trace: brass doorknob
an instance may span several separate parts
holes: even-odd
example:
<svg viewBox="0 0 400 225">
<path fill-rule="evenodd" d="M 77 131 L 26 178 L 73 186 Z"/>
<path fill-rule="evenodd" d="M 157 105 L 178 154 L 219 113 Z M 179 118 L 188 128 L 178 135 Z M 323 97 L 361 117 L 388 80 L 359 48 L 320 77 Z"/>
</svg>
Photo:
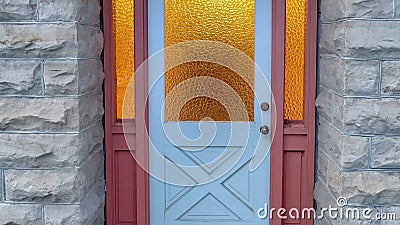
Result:
<svg viewBox="0 0 400 225">
<path fill-rule="evenodd" d="M 260 130 L 261 134 L 265 135 L 269 134 L 269 127 L 265 125 L 261 127 Z"/>
</svg>

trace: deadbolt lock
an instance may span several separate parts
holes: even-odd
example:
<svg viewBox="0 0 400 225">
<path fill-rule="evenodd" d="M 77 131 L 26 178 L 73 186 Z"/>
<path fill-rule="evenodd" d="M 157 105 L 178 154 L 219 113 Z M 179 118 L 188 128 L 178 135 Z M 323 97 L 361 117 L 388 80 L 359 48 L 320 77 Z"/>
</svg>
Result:
<svg viewBox="0 0 400 225">
<path fill-rule="evenodd" d="M 261 134 L 265 135 L 269 134 L 269 127 L 265 125 L 261 127 L 260 130 Z"/>
</svg>

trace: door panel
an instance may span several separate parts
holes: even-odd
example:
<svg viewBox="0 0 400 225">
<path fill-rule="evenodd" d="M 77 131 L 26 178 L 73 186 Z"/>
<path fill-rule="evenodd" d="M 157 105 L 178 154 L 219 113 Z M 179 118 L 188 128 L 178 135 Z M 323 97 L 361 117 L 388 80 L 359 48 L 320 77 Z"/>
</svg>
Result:
<svg viewBox="0 0 400 225">
<path fill-rule="evenodd" d="M 117 191 L 116 189 L 118 211 L 117 220 L 120 223 L 134 223 L 136 215 L 131 212 L 135 212 L 135 192 L 133 191 L 135 186 L 135 166 L 136 168 L 135 162 L 131 155 L 130 151 L 115 151 L 116 169 L 116 176 Z"/>
<path fill-rule="evenodd" d="M 267 154 L 270 143 L 270 134 L 264 135 L 260 134 L 260 127 L 264 125 L 271 127 L 271 112 L 260 110 L 260 104 L 264 102 L 271 104 L 271 95 L 269 86 L 271 66 L 271 2 L 263 0 L 231 0 L 227 1 L 201 0 L 186 1 L 180 0 L 149 0 L 149 103 L 149 126 L 150 192 L 150 225 L 194 225 L 198 224 L 219 225 L 254 225 L 269 224 L 268 220 L 262 220 L 257 217 L 257 210 L 269 202 L 269 158 Z M 166 33 L 172 25 L 165 26 L 169 22 L 180 23 L 173 18 L 169 21 L 170 15 L 165 14 L 166 10 L 172 10 L 171 5 L 175 6 L 174 12 L 188 17 L 201 18 L 184 29 L 188 34 L 169 47 L 180 44 L 186 41 L 203 40 L 224 42 L 226 44 L 213 46 L 211 42 L 190 42 L 194 48 L 183 47 L 185 51 L 178 51 L 171 55 L 163 48 L 171 43 L 171 36 L 179 37 L 179 34 L 170 35 Z M 241 78 L 237 73 L 242 70 L 229 67 L 230 63 L 241 65 L 235 55 L 223 54 L 224 50 L 218 47 L 230 45 L 228 52 L 232 52 L 233 46 L 254 61 Z M 224 10 L 237 7 L 232 16 L 238 20 L 245 15 L 241 11 L 253 10 L 253 26 L 235 27 L 235 21 L 219 19 L 218 15 L 227 15 Z M 198 63 L 202 60 L 184 61 L 196 54 L 200 58 L 207 54 L 216 54 L 216 62 Z M 239 39 L 230 41 L 230 36 L 248 35 L 249 31 L 254 33 L 252 40 L 253 50 L 249 49 L 248 40 Z M 191 14 L 184 11 L 193 8 L 206 7 L 217 10 L 204 15 L 204 11 L 193 10 Z M 220 21 L 220 27 L 205 31 L 203 27 Z M 169 70 L 169 57 L 178 64 Z M 235 116 L 241 110 L 246 113 L 247 117 Z M 232 95 L 225 94 L 224 90 L 233 91 Z M 225 3 L 228 7 L 216 7 Z M 174 94 L 173 88 L 181 88 Z M 245 85 L 237 85 L 238 80 Z M 246 90 L 240 88 L 247 85 Z M 178 83 L 170 85 L 172 81 Z M 187 38 L 190 33 L 193 37 Z"/>
</svg>

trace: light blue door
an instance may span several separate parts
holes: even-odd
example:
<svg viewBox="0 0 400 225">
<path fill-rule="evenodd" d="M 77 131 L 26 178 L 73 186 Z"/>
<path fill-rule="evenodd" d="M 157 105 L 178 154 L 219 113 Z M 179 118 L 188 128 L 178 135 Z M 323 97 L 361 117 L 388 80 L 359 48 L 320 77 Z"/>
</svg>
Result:
<svg viewBox="0 0 400 225">
<path fill-rule="evenodd" d="M 149 103 L 150 207 L 150 225 L 254 225 L 269 224 L 268 219 L 260 219 L 256 211 L 269 203 L 269 151 L 271 136 L 271 110 L 269 105 L 273 105 L 269 86 L 271 69 L 271 0 L 149 0 L 149 59 L 148 63 L 149 85 Z M 181 41 L 187 36 L 200 38 L 196 40 Z M 237 28 L 242 20 L 245 27 Z M 220 27 L 207 29 L 207 25 Z M 235 46 L 235 41 L 239 43 L 239 50 Z M 174 42 L 180 36 L 185 37 Z M 231 36 L 237 39 L 230 41 Z M 220 41 L 226 37 L 225 43 Z M 201 39 L 206 34 L 208 38 Z M 238 74 L 235 79 L 232 74 Z"/>
</svg>

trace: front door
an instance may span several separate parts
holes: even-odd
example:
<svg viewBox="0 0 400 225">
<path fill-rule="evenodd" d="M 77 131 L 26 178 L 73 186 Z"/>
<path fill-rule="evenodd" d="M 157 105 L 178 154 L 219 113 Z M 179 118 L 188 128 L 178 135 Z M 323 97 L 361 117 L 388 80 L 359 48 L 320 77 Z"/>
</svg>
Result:
<svg viewBox="0 0 400 225">
<path fill-rule="evenodd" d="M 259 218 L 258 209 L 269 203 L 269 176 L 270 172 L 269 151 L 273 131 L 271 124 L 271 115 L 273 103 L 269 85 L 271 77 L 271 0 L 150 0 L 148 17 L 149 57 L 148 63 L 149 85 L 149 133 L 150 187 L 150 225 L 194 225 L 198 224 L 219 225 L 254 225 L 269 224 L 268 219 Z"/>
</svg>

